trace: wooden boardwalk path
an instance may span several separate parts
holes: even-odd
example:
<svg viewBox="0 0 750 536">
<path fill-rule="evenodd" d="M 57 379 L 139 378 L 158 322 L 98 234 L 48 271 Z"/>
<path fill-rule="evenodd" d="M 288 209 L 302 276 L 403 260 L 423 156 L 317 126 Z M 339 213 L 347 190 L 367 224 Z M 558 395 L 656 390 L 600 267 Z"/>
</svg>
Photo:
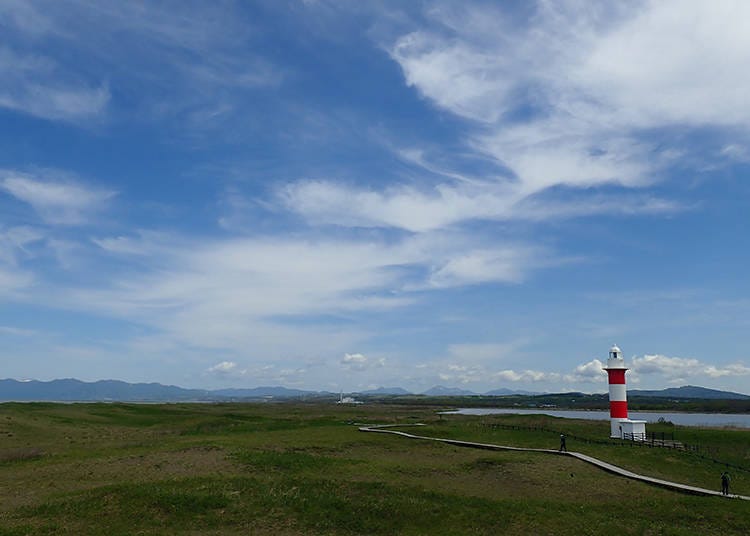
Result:
<svg viewBox="0 0 750 536">
<path fill-rule="evenodd" d="M 572 457 L 593 465 L 607 472 L 635 480 L 685 493 L 708 496 L 715 496 L 750 501 L 750 497 L 736 494 L 724 495 L 721 492 L 654 478 L 632 472 L 584 454 L 576 452 L 562 452 L 558 450 L 515 447 L 483 443 L 415 435 L 406 432 L 390 429 L 394 427 L 415 426 L 425 426 L 421 424 L 413 424 L 411 425 L 374 425 L 360 426 L 358 431 L 365 432 L 384 433 L 402 436 L 407 438 L 439 442 L 461 447 L 489 450 L 536 452 Z"/>
</svg>

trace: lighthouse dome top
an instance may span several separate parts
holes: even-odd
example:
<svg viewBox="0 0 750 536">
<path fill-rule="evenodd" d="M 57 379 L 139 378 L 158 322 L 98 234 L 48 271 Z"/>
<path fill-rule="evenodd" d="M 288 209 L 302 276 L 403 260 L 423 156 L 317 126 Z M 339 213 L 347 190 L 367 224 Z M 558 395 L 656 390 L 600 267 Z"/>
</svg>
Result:
<svg viewBox="0 0 750 536">
<path fill-rule="evenodd" d="M 613 345 L 609 352 L 607 363 L 607 369 L 626 369 L 622 355 L 621 351 L 617 345 Z"/>
</svg>

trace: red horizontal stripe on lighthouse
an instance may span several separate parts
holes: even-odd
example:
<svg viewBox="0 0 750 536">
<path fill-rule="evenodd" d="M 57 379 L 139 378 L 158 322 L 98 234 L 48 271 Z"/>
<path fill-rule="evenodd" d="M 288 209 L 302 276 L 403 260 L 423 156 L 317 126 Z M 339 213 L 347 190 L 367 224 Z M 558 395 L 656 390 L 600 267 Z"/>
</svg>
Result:
<svg viewBox="0 0 750 536">
<path fill-rule="evenodd" d="M 606 372 L 608 372 L 609 384 L 625 384 L 625 375 L 626 369 L 610 369 Z"/>
<path fill-rule="evenodd" d="M 628 418 L 627 402 L 625 401 L 610 401 L 610 418 Z"/>
</svg>

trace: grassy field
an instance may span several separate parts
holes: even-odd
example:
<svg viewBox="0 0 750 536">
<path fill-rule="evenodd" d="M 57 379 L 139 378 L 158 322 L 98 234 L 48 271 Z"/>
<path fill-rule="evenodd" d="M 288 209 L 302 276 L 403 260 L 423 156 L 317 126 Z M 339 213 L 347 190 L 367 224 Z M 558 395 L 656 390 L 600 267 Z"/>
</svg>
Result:
<svg viewBox="0 0 750 536">
<path fill-rule="evenodd" d="M 287 404 L 0 404 L 0 535 L 35 534 L 557 534 L 750 534 L 750 502 L 684 495 L 616 477 L 570 458 L 539 454 L 481 451 L 358 431 L 353 422 L 403 424 L 425 422 L 419 434 L 522 446 L 557 448 L 559 431 L 569 434 L 568 449 L 580 451 L 641 473 L 718 490 L 722 465 L 694 453 L 587 441 L 607 437 L 608 422 L 566 420 L 542 416 L 439 416 L 434 408 L 399 406 L 354 406 Z M 711 458 L 746 467 L 750 466 L 750 431 L 677 429 L 676 438 L 702 445 Z M 732 492 L 750 495 L 750 472 L 732 471 Z"/>
</svg>

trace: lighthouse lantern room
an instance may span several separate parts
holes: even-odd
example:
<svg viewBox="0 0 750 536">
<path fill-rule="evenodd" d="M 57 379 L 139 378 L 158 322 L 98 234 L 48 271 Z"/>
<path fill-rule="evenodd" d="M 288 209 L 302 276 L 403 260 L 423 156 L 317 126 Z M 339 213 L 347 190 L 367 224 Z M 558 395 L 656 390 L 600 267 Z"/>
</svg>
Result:
<svg viewBox="0 0 750 536">
<path fill-rule="evenodd" d="M 627 368 L 622 357 L 622 351 L 614 344 L 609 353 L 606 369 L 608 376 L 610 409 L 611 437 L 616 438 L 636 440 L 645 440 L 646 435 L 645 428 L 646 421 L 638 420 L 632 420 L 628 418 L 626 382 L 625 375 Z"/>
</svg>

